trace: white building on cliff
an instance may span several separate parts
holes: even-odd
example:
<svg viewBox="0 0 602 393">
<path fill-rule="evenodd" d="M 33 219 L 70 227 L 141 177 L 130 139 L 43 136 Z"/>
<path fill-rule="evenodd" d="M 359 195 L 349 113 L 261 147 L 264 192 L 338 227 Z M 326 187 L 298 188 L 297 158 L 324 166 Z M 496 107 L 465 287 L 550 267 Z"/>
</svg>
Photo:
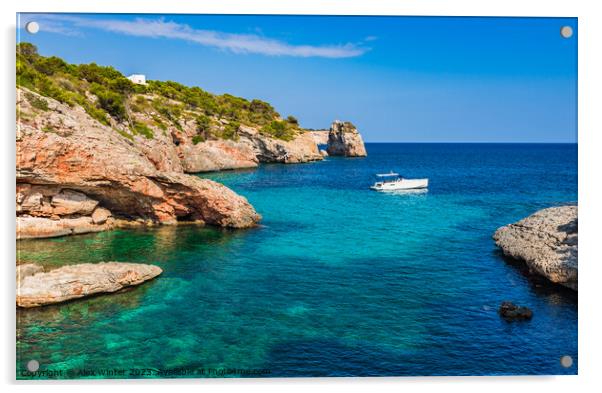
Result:
<svg viewBox="0 0 602 393">
<path fill-rule="evenodd" d="M 146 78 L 144 74 L 133 74 L 127 77 L 127 79 L 128 79 L 133 82 L 133 83 L 138 84 L 146 85 Z"/>
</svg>

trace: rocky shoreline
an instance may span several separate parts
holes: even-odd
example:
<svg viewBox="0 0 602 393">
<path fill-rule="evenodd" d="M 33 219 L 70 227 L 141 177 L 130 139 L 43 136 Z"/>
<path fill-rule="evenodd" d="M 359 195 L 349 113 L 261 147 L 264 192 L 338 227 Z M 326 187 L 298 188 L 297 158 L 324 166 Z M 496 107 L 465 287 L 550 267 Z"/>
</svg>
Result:
<svg viewBox="0 0 602 393">
<path fill-rule="evenodd" d="M 182 120 L 180 128 L 170 127 L 150 139 L 140 135 L 126 136 L 114 127 L 100 123 L 79 106 L 70 106 L 23 88 L 17 88 L 19 115 L 17 121 L 17 186 L 16 203 L 18 239 L 53 237 L 107 230 L 121 226 L 167 224 L 190 222 L 236 228 L 254 227 L 262 219 L 246 199 L 219 183 L 187 174 L 202 172 L 255 167 L 261 162 L 298 163 L 322 160 L 323 156 L 310 132 L 299 132 L 290 140 L 274 139 L 251 127 L 240 125 L 237 140 L 214 139 L 195 143 L 196 124 Z M 349 124 L 336 121 L 329 131 L 329 146 L 335 155 L 365 155 L 365 147 L 357 130 Z M 44 102 L 45 110 L 33 108 L 31 97 Z"/>
<path fill-rule="evenodd" d="M 502 250 L 505 255 L 525 262 L 531 272 L 543 276 L 552 282 L 566 287 L 578 291 L 578 206 L 562 206 L 543 209 L 515 223 L 504 226 L 498 229 L 493 236 L 496 243 Z"/>
<path fill-rule="evenodd" d="M 250 228 L 256 226 L 261 217 L 247 200 L 222 184 L 191 175 L 196 173 L 257 167 L 261 162 L 289 164 L 323 160 L 326 153 L 319 150 L 314 134 L 299 128 L 295 118 L 271 120 L 271 135 L 264 130 L 222 118 L 183 112 L 178 118 L 173 117 L 181 103 L 167 100 L 164 96 L 140 95 L 127 104 L 130 108 L 125 110 L 128 120 L 93 115 L 95 110 L 72 103 L 63 103 L 20 86 L 17 91 L 16 223 L 18 240 L 56 237 L 103 231 L 121 227 L 185 224 L 210 225 L 232 228 Z M 17 266 L 17 306 L 23 308 L 37 307 L 104 293 L 111 293 L 150 280 L 163 272 L 158 266 L 118 262 L 92 263 L 65 266 L 46 272 L 37 264 L 22 264 Z M 325 133 L 331 155 L 352 156 L 365 156 L 366 152 L 359 132 L 351 124 L 335 121 L 329 131 Z M 270 115 L 270 105 L 259 102 L 250 102 L 258 107 Z M 99 98 L 87 93 L 87 100 L 93 103 Z M 132 105 L 143 105 L 146 109 L 132 109 Z"/>
</svg>

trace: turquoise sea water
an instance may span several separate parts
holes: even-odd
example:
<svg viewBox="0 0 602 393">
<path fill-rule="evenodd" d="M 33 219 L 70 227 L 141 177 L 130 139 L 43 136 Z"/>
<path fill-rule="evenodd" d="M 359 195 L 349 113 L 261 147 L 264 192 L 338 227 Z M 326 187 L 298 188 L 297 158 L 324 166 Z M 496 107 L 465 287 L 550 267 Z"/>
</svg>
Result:
<svg viewBox="0 0 602 393">
<path fill-rule="evenodd" d="M 542 208 L 577 201 L 577 145 L 393 144 L 367 144 L 368 158 L 329 158 L 322 162 L 294 165 L 264 165 L 255 170 L 216 173 L 202 176 L 221 181 L 246 197 L 264 217 L 260 228 L 238 231 L 188 226 L 128 230 L 18 243 L 21 259 L 49 266 L 113 260 L 159 264 L 165 272 L 157 279 L 125 292 L 36 309 L 17 311 L 17 377 L 26 379 L 25 364 L 31 359 L 39 360 L 42 370 L 70 370 L 68 376 L 81 377 L 81 370 L 96 371 L 122 369 L 131 377 L 185 376 L 328 376 L 557 374 L 577 374 L 577 294 L 527 276 L 522 265 L 503 258 L 490 237 L 496 229 Z M 408 177 L 429 177 L 431 184 L 427 193 L 389 194 L 368 190 L 376 172 L 398 171 Z M 535 312 L 531 322 L 507 323 L 497 315 L 497 308 L 504 299 L 528 306 Z M 562 355 L 571 355 L 575 365 L 565 370 L 558 361 Z"/>
</svg>

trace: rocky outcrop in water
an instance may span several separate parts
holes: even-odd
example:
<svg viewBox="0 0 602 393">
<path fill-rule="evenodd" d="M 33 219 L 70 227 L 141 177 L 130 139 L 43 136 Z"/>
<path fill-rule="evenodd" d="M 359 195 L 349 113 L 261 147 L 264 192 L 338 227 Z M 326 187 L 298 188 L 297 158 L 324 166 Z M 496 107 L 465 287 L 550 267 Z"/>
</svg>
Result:
<svg viewBox="0 0 602 393">
<path fill-rule="evenodd" d="M 117 262 L 105 262 L 93 264 L 89 263 L 65 266 L 46 272 L 39 265 L 29 264 L 17 266 L 17 292 L 16 303 L 18 307 L 28 308 L 63 302 L 70 300 L 102 293 L 112 293 L 127 287 L 138 285 L 155 277 L 162 273 L 162 269 L 153 265 Z"/>
<path fill-rule="evenodd" d="M 518 306 L 510 301 L 504 301 L 501 305 L 498 311 L 501 317 L 507 321 L 528 320 L 532 319 L 533 315 L 532 310 L 527 307 L 523 306 Z"/>
<path fill-rule="evenodd" d="M 367 154 L 362 137 L 354 125 L 349 122 L 343 122 L 336 120 L 338 121 L 333 122 L 328 135 L 328 144 L 327 151 L 330 156 L 363 157 L 368 155 Z"/>
<path fill-rule="evenodd" d="M 549 208 L 541 210 L 528 217 L 517 222 L 500 228 L 496 231 L 493 237 L 496 243 L 503 251 L 505 255 L 525 261 L 531 272 L 541 275 L 553 282 L 577 291 L 578 287 L 578 225 L 577 206 L 562 206 Z"/>
<path fill-rule="evenodd" d="M 18 238 L 57 236 L 110 229 L 115 223 L 113 217 L 132 221 L 141 220 L 153 223 L 173 224 L 179 221 L 192 221 L 228 227 L 241 228 L 254 226 L 260 218 L 248 201 L 220 183 L 184 174 L 174 146 L 173 151 L 162 159 L 149 157 L 147 151 L 138 142 L 141 136 L 131 140 L 93 119 L 80 106 L 71 107 L 46 98 L 48 109 L 44 111 L 35 110 L 18 90 L 20 114 L 18 118 L 16 175 L 17 183 L 16 205 Z M 167 146 L 166 138 L 158 137 L 154 144 Z"/>
</svg>

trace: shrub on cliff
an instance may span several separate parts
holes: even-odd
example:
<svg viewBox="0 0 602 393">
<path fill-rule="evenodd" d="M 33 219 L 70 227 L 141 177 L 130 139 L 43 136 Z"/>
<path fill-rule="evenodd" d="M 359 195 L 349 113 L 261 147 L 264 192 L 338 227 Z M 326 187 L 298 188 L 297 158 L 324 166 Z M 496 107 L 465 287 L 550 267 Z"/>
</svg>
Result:
<svg viewBox="0 0 602 393">
<path fill-rule="evenodd" d="M 289 115 L 286 119 L 287 122 L 295 126 L 298 126 L 299 124 L 297 118 L 291 115 Z"/>
<path fill-rule="evenodd" d="M 68 73 L 72 71 L 72 68 L 65 62 L 61 59 L 57 57 L 53 56 L 48 58 L 42 57 L 38 57 L 37 61 L 33 64 L 36 70 L 44 74 L 48 75 L 52 75 L 56 74 L 60 72 Z"/>
<path fill-rule="evenodd" d="M 198 145 L 197 144 L 205 141 L 205 138 L 201 135 L 195 135 L 192 137 L 192 141 L 194 145 Z"/>
<path fill-rule="evenodd" d="M 197 132 L 202 133 L 208 132 L 210 128 L 211 124 L 211 121 L 209 117 L 205 115 L 201 114 L 196 119 L 197 128 Z"/>
<path fill-rule="evenodd" d="M 231 121 L 231 122 L 225 125 L 224 129 L 221 134 L 222 138 L 227 139 L 234 140 L 238 140 L 239 136 L 238 134 L 240 127 L 240 123 L 235 121 Z"/>
<path fill-rule="evenodd" d="M 29 59 L 39 56 L 38 51 L 36 46 L 30 43 L 26 42 L 22 42 L 18 44 L 17 45 L 17 55 L 22 56 Z"/>
<path fill-rule="evenodd" d="M 44 99 L 34 95 L 33 93 L 27 92 L 25 95 L 25 97 L 29 102 L 33 108 L 44 111 L 46 111 L 49 109 L 48 104 L 48 102 Z"/>
<path fill-rule="evenodd" d="M 152 139 L 154 137 L 154 133 L 153 132 L 146 124 L 138 122 L 135 121 L 132 127 L 132 130 L 135 134 L 142 135 L 148 139 Z"/>
<path fill-rule="evenodd" d="M 121 94 L 115 92 L 97 83 L 92 83 L 90 90 L 98 98 L 98 105 L 113 117 L 120 121 L 126 120 L 126 111 L 124 103 L 125 97 Z"/>
<path fill-rule="evenodd" d="M 274 120 L 262 128 L 261 131 L 264 134 L 271 136 L 275 138 L 289 141 L 294 138 L 295 132 L 293 128 L 285 121 L 280 121 Z"/>
<path fill-rule="evenodd" d="M 195 136 L 200 136 L 204 140 L 206 140 L 211 134 L 211 119 L 207 116 L 203 114 L 200 115 L 196 117 L 196 127 L 197 135 Z"/>
</svg>

